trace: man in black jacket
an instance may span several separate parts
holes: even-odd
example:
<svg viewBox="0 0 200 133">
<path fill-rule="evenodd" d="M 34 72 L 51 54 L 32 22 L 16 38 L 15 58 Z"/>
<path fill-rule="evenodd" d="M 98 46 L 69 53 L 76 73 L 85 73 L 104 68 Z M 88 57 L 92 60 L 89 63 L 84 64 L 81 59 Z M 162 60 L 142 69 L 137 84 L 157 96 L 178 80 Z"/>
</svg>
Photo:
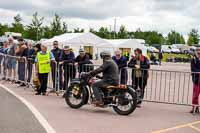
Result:
<svg viewBox="0 0 200 133">
<path fill-rule="evenodd" d="M 105 88 L 110 85 L 116 86 L 119 85 L 119 72 L 117 64 L 111 59 L 111 55 L 110 52 L 106 51 L 105 51 L 100 54 L 102 59 L 103 59 L 103 64 L 98 68 L 97 69 L 90 72 L 89 75 L 93 77 L 100 73 L 103 73 L 103 79 L 99 81 L 98 81 L 92 85 L 92 87 L 96 100 L 95 102 L 94 100 L 94 104 L 101 105 L 103 105 L 103 101 L 101 96 L 100 94 L 100 90 L 98 89 Z"/>
<path fill-rule="evenodd" d="M 147 84 L 148 76 L 148 69 L 150 69 L 150 66 L 149 61 L 146 57 L 142 55 L 142 50 L 138 48 L 137 49 L 136 48 L 134 52 L 135 54 L 135 55 L 130 61 L 128 64 L 128 68 L 129 67 L 133 69 L 132 72 L 132 85 L 135 90 L 137 90 L 139 86 L 139 88 L 141 93 L 140 98 L 142 100 L 137 103 L 140 104 L 141 104 L 144 97 L 145 88 Z"/>
<path fill-rule="evenodd" d="M 30 42 L 27 42 L 28 47 L 27 62 L 27 74 L 28 72 L 27 82 L 30 82 L 32 77 L 32 72 L 34 60 L 33 55 L 35 51 L 32 46 L 32 41 L 28 41 Z"/>
<path fill-rule="evenodd" d="M 79 73 L 84 72 L 88 72 L 88 69 L 86 69 L 90 67 L 85 65 L 90 63 L 89 56 L 85 53 L 84 49 L 80 49 L 79 51 L 79 55 L 76 57 L 75 61 L 77 64 L 79 69 Z"/>
<path fill-rule="evenodd" d="M 59 45 L 58 41 L 54 41 L 53 44 L 53 49 L 51 51 L 53 54 L 55 58 L 55 62 L 56 60 L 55 64 L 53 61 L 51 64 L 52 79 L 53 81 L 53 88 L 58 89 L 58 86 L 61 91 L 62 89 L 62 68 L 61 70 L 62 66 L 58 64 L 60 63 L 59 62 L 61 57 L 62 50 L 58 47 Z M 59 82 L 59 86 L 58 83 L 58 81 Z M 59 79 L 59 81 L 58 80 L 56 79 Z"/>
</svg>

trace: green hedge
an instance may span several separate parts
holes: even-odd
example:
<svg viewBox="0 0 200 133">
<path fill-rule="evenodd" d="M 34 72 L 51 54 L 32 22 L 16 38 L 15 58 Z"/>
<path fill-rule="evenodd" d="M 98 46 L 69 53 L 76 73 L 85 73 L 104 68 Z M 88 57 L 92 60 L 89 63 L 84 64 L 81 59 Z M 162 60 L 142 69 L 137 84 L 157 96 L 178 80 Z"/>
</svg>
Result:
<svg viewBox="0 0 200 133">
<path fill-rule="evenodd" d="M 179 54 L 167 53 L 163 53 L 163 61 L 166 62 L 168 58 L 174 58 L 172 57 L 177 58 L 190 58 L 193 56 L 186 54 Z M 147 53 L 147 55 L 149 58 L 150 60 L 150 57 L 151 53 Z M 158 53 L 156 53 L 156 57 L 158 60 Z"/>
</svg>

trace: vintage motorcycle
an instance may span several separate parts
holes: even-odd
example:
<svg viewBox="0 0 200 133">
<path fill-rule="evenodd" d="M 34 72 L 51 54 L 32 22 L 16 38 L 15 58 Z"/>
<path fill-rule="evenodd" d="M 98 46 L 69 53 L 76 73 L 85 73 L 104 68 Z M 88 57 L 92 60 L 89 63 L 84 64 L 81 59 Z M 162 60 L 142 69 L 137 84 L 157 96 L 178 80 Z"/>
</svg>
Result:
<svg viewBox="0 0 200 133">
<path fill-rule="evenodd" d="M 104 106 L 98 106 L 103 108 L 108 107 L 112 107 L 115 112 L 120 115 L 128 115 L 132 113 L 136 109 L 137 103 L 137 94 L 134 89 L 131 88 L 131 86 L 121 85 L 117 86 L 108 86 L 105 88 L 100 88 L 102 97 L 103 98 Z M 94 78 L 86 76 L 86 73 L 81 73 L 78 79 L 74 79 L 72 80 L 70 85 L 65 94 L 65 100 L 68 105 L 72 108 L 77 109 L 83 106 L 84 105 L 89 104 L 91 105 L 95 98 L 91 87 L 92 83 L 94 83 Z"/>
</svg>

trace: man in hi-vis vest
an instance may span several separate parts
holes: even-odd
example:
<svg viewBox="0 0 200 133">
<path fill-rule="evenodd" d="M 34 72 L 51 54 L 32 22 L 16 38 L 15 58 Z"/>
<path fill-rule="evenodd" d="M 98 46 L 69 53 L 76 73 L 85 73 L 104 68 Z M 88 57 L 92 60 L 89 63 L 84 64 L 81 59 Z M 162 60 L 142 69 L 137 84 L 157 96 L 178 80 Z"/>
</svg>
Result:
<svg viewBox="0 0 200 133">
<path fill-rule="evenodd" d="M 47 50 L 47 46 L 44 44 L 42 44 L 41 47 L 41 51 L 37 53 L 37 55 L 35 59 L 36 64 L 37 62 L 36 68 L 37 66 L 37 72 L 36 72 L 37 74 L 41 85 L 40 88 L 36 94 L 37 95 L 46 95 L 47 86 L 48 80 L 48 75 L 51 69 L 50 64 L 51 61 L 55 61 L 54 55 L 49 51 Z"/>
</svg>

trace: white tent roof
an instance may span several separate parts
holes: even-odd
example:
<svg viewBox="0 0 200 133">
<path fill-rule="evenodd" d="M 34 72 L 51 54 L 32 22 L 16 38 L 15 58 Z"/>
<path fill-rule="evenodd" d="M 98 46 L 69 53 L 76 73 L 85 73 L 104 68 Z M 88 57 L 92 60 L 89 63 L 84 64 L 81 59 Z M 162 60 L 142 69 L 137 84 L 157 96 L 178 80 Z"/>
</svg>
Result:
<svg viewBox="0 0 200 133">
<path fill-rule="evenodd" d="M 107 45 L 109 46 L 108 42 L 93 34 L 94 33 L 87 32 L 89 33 L 66 33 L 62 35 L 53 37 L 53 38 L 43 41 L 43 43 L 45 43 L 49 45 L 52 45 L 53 41 L 55 41 L 55 40 L 64 45 L 70 45 L 75 47 L 86 46 L 97 46 L 95 47 L 107 46 Z"/>
<path fill-rule="evenodd" d="M 137 48 L 135 47 L 140 48 L 146 47 L 143 45 L 145 44 L 143 44 L 139 41 L 137 40 L 139 39 L 112 39 L 110 40 L 106 39 L 106 41 L 108 41 L 113 47 L 124 48 Z"/>
</svg>

